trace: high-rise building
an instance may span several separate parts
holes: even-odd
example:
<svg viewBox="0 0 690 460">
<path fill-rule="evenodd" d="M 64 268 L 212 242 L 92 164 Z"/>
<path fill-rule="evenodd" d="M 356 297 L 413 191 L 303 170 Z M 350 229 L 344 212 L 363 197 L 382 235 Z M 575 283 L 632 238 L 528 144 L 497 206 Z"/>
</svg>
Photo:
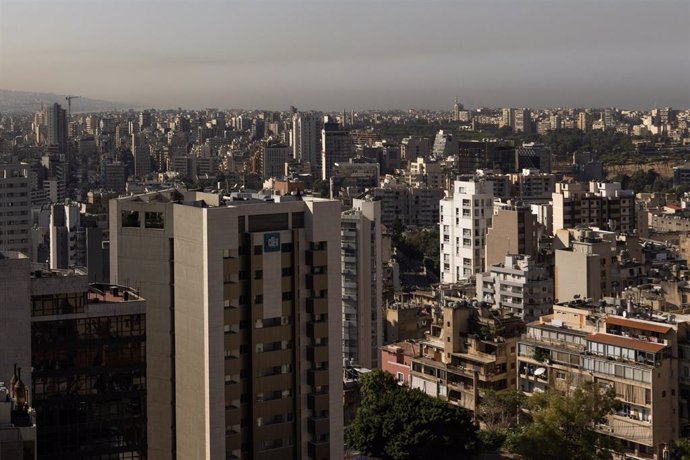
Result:
<svg viewBox="0 0 690 460">
<path fill-rule="evenodd" d="M 463 121 L 465 120 L 461 120 L 461 113 L 464 109 L 464 105 L 459 102 L 457 97 L 456 96 L 455 101 L 453 108 L 453 121 Z"/>
<path fill-rule="evenodd" d="M 484 250 L 486 234 L 492 222 L 493 208 L 493 183 L 479 178 L 468 177 L 454 181 L 452 195 L 440 200 L 440 227 L 441 278 L 443 283 L 452 283 L 464 280 L 484 269 Z"/>
<path fill-rule="evenodd" d="M 558 114 L 551 115 L 551 116 L 549 120 L 550 124 L 550 129 L 553 130 L 560 130 L 562 127 L 562 119 L 560 115 Z"/>
<path fill-rule="evenodd" d="M 321 174 L 321 179 L 326 180 L 330 179 L 333 168 L 336 163 L 346 162 L 353 156 L 352 147 L 352 141 L 348 130 L 341 129 L 337 122 L 333 122 L 328 117 L 324 117 L 324 126 L 322 130 Z"/>
<path fill-rule="evenodd" d="M 502 127 L 511 127 L 511 128 L 515 126 L 515 117 L 516 109 L 510 108 L 503 108 L 502 111 L 500 125 Z"/>
<path fill-rule="evenodd" d="M 258 169 L 263 179 L 274 178 L 281 178 L 285 176 L 285 164 L 288 160 L 290 151 L 287 145 L 279 143 L 267 143 L 263 145 L 259 155 L 260 164 Z"/>
<path fill-rule="evenodd" d="M 29 165 L 24 163 L 12 165 L 0 165 L 0 213 L 0 250 L 7 251 L 20 251 L 29 256 L 31 251 L 30 234 L 31 223 L 30 218 L 31 201 L 29 182 Z"/>
<path fill-rule="evenodd" d="M 134 175 L 138 177 L 143 177 L 147 175 L 151 172 L 151 163 L 150 148 L 145 135 L 141 133 L 136 134 L 132 134 L 131 137 L 132 142 L 131 145 L 132 154 L 134 158 Z"/>
<path fill-rule="evenodd" d="M 525 108 L 515 109 L 514 116 L 513 132 L 517 133 L 521 132 L 522 133 L 528 134 L 532 132 L 532 128 L 531 111 Z"/>
<path fill-rule="evenodd" d="M 586 111 L 582 111 L 578 114 L 577 127 L 578 129 L 584 132 L 588 132 L 591 128 L 591 124 L 589 115 Z"/>
<path fill-rule="evenodd" d="M 49 235 L 50 241 L 50 252 L 49 265 L 51 269 L 64 269 L 77 266 L 82 267 L 86 266 L 86 236 L 85 229 L 80 226 L 80 207 L 75 204 L 64 205 L 52 204 L 50 211 Z"/>
<path fill-rule="evenodd" d="M 313 170 L 320 171 L 321 157 L 320 140 L 319 119 L 316 115 L 308 113 L 296 113 L 293 117 L 293 137 L 292 141 L 293 153 L 293 157 L 301 163 L 309 163 Z"/>
<path fill-rule="evenodd" d="M 143 110 L 139 115 L 139 121 L 138 125 L 142 130 L 151 127 L 152 119 L 150 111 L 146 110 Z"/>
<path fill-rule="evenodd" d="M 113 285 L 88 285 L 86 273 L 70 270 L 35 270 L 31 279 L 31 330 L 32 402 L 36 409 L 37 419 L 38 458 L 53 460 L 71 458 L 90 459 L 113 458 L 146 458 L 146 303 L 132 289 Z"/>
<path fill-rule="evenodd" d="M 109 191 L 114 191 L 118 193 L 124 193 L 126 189 L 126 183 L 127 177 L 125 164 L 118 161 L 105 163 L 103 167 L 104 188 Z"/>
<path fill-rule="evenodd" d="M 148 383 L 150 389 L 147 409 L 149 458 L 277 458 L 343 458 L 342 397 L 342 311 L 340 273 L 340 202 L 313 198 L 281 197 L 274 202 L 250 199 L 220 200 L 219 195 L 171 191 L 118 199 L 110 201 L 111 277 L 114 282 L 127 280 L 140 288 L 148 303 L 147 339 Z"/>
<path fill-rule="evenodd" d="M 15 251 L 0 251 L 0 317 L 0 459 L 36 459 L 36 426 L 32 408 L 31 379 L 31 335 L 29 281 L 30 262 L 28 256 Z"/>
<path fill-rule="evenodd" d="M 49 146 L 54 146 L 61 155 L 67 152 L 68 127 L 67 122 L 67 116 L 66 111 L 59 104 L 55 103 L 50 105 L 46 109 L 45 121 L 47 127 L 46 144 Z"/>
<path fill-rule="evenodd" d="M 341 213 L 341 262 L 342 284 L 343 348 L 343 358 L 349 362 L 371 369 L 379 367 L 379 347 L 383 345 L 382 318 L 382 253 L 381 202 L 370 199 L 354 199 L 352 209 Z"/>
</svg>

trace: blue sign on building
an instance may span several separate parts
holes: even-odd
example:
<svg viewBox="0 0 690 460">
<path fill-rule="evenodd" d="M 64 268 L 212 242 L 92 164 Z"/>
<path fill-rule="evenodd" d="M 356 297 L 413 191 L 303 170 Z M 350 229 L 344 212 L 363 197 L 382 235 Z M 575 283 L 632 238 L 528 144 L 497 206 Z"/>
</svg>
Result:
<svg viewBox="0 0 690 460">
<path fill-rule="evenodd" d="M 265 233 L 264 236 L 264 252 L 272 252 L 281 251 L 280 233 Z"/>
</svg>

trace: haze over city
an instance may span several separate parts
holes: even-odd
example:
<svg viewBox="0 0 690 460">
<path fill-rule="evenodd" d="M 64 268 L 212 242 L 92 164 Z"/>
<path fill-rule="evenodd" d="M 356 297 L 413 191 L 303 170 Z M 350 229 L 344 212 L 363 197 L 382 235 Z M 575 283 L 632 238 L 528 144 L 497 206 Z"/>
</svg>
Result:
<svg viewBox="0 0 690 460">
<path fill-rule="evenodd" d="M 410 108 L 449 109 L 449 101 L 456 93 L 467 106 L 578 106 L 638 108 L 669 105 L 677 107 L 690 105 L 690 8 L 687 1 L 644 2 L 640 1 L 458 1 L 402 2 L 381 0 L 364 2 L 306 1 L 221 2 L 217 1 L 76 1 L 58 2 L 4 0 L 0 5 L 0 88 L 75 94 L 151 107 L 234 107 L 282 109 L 290 105 L 325 110 Z"/>
</svg>

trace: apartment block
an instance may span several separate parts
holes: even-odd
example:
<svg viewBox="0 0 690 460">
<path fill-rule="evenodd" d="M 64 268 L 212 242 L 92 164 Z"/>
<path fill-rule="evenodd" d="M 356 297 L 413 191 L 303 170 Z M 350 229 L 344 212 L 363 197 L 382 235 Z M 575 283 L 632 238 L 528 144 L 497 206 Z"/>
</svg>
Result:
<svg viewBox="0 0 690 460">
<path fill-rule="evenodd" d="M 490 227 L 487 232 L 486 237 L 485 260 L 485 270 L 489 270 L 491 266 L 503 262 L 508 254 L 519 254 L 537 257 L 539 248 L 539 240 L 543 231 L 537 223 L 537 218 L 531 211 L 530 207 L 521 204 L 494 202 L 494 213 Z"/>
<path fill-rule="evenodd" d="M 553 231 L 564 228 L 569 228 L 586 225 L 608 230 L 630 233 L 646 227 L 646 222 L 638 222 L 640 215 L 636 206 L 634 192 L 630 190 L 623 190 L 620 183 L 592 181 L 588 184 L 584 183 L 557 183 L 552 197 L 553 207 Z"/>
<path fill-rule="evenodd" d="M 31 195 L 28 164 L 17 164 L 13 165 L 0 165 L 0 251 L 19 251 L 29 255 L 31 250 L 30 233 L 31 224 L 30 219 Z"/>
<path fill-rule="evenodd" d="M 454 181 L 452 196 L 440 200 L 440 227 L 441 277 L 443 283 L 451 283 L 466 279 L 483 270 L 485 265 L 485 255 L 484 251 L 486 234 L 492 222 L 493 210 L 493 183 L 479 178 L 465 178 Z"/>
<path fill-rule="evenodd" d="M 246 458 L 260 459 L 343 458 L 342 397 L 342 308 L 341 293 L 340 202 L 313 198 L 281 197 L 271 201 L 237 197 L 222 199 L 219 195 L 171 191 L 111 200 L 111 276 L 116 280 L 126 279 L 149 294 L 150 314 L 158 323 L 147 328 L 148 357 L 161 360 L 149 366 L 151 384 L 166 392 L 149 403 L 149 457 L 185 459 Z"/>
<path fill-rule="evenodd" d="M 472 411 L 476 409 L 478 402 L 486 390 L 500 391 L 509 388 L 514 388 L 516 381 L 515 363 L 517 342 L 524 323 L 517 317 L 499 312 L 490 313 L 487 305 L 459 299 L 446 298 L 443 304 L 442 312 L 434 321 L 426 338 L 418 342 L 420 353 L 411 358 L 410 386 L 419 389 L 429 395 L 446 400 L 450 403 Z M 500 324 L 501 332 L 496 332 Z"/>
<path fill-rule="evenodd" d="M 550 312 L 553 303 L 554 293 L 554 287 L 553 278 L 545 266 L 536 262 L 531 256 L 521 255 L 507 255 L 502 263 L 491 265 L 485 273 L 476 274 L 476 296 L 483 301 L 495 306 L 509 311 L 526 321 L 532 321 Z"/>
<path fill-rule="evenodd" d="M 603 434 L 617 438 L 622 442 L 625 457 L 639 459 L 667 459 L 674 440 L 680 438 L 681 407 L 687 416 L 687 402 L 680 406 L 678 368 L 679 343 L 687 343 L 687 323 L 674 321 L 667 316 L 659 316 L 633 306 L 593 306 L 581 301 L 554 306 L 553 313 L 527 325 L 526 332 L 518 346 L 518 389 L 528 394 L 545 391 L 550 388 L 567 394 L 587 380 L 606 388 L 613 388 L 621 404 L 620 409 L 596 428 Z"/>
<path fill-rule="evenodd" d="M 355 199 L 351 210 L 343 212 L 341 216 L 341 262 L 342 284 L 343 359 L 369 369 L 379 367 L 379 349 L 383 343 L 382 298 L 382 249 L 381 210 L 380 201 Z"/>
<path fill-rule="evenodd" d="M 554 279 L 555 283 L 554 294 L 556 301 L 567 301 L 579 298 L 598 300 L 613 293 L 612 258 L 611 243 L 587 232 L 577 240 L 572 241 L 569 248 L 555 250 L 555 268 Z"/>
<path fill-rule="evenodd" d="M 425 187 L 413 187 L 405 184 L 387 183 L 380 187 L 368 190 L 366 194 L 381 201 L 382 223 L 391 228 L 397 219 L 405 226 L 427 227 L 435 225 L 439 218 L 439 201 L 444 195 L 443 189 L 436 189 Z"/>
</svg>

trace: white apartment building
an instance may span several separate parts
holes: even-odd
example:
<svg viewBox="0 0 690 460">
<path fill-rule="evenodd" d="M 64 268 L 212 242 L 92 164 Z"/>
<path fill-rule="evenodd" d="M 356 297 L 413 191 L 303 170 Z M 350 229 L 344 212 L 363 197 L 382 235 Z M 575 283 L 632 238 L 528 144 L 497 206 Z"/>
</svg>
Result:
<svg viewBox="0 0 690 460">
<path fill-rule="evenodd" d="M 441 277 L 443 283 L 450 283 L 468 279 L 473 275 L 482 271 L 484 266 L 485 246 L 485 239 L 488 229 L 491 225 L 493 210 L 493 182 L 474 178 L 469 178 L 454 181 L 452 195 L 440 200 L 440 231 Z"/>
<path fill-rule="evenodd" d="M 381 202 L 370 199 L 353 199 L 353 208 L 342 213 L 341 218 L 341 254 L 343 329 L 343 358 L 356 364 L 370 369 L 379 367 L 378 350 L 383 345 L 382 314 L 382 249 Z"/>
<path fill-rule="evenodd" d="M 537 263 L 531 256 L 523 255 L 507 255 L 503 263 L 492 265 L 487 272 L 476 275 L 476 288 L 477 298 L 496 306 L 508 309 L 525 321 L 532 321 L 550 312 L 553 304 L 553 280 L 544 266 Z"/>
</svg>

